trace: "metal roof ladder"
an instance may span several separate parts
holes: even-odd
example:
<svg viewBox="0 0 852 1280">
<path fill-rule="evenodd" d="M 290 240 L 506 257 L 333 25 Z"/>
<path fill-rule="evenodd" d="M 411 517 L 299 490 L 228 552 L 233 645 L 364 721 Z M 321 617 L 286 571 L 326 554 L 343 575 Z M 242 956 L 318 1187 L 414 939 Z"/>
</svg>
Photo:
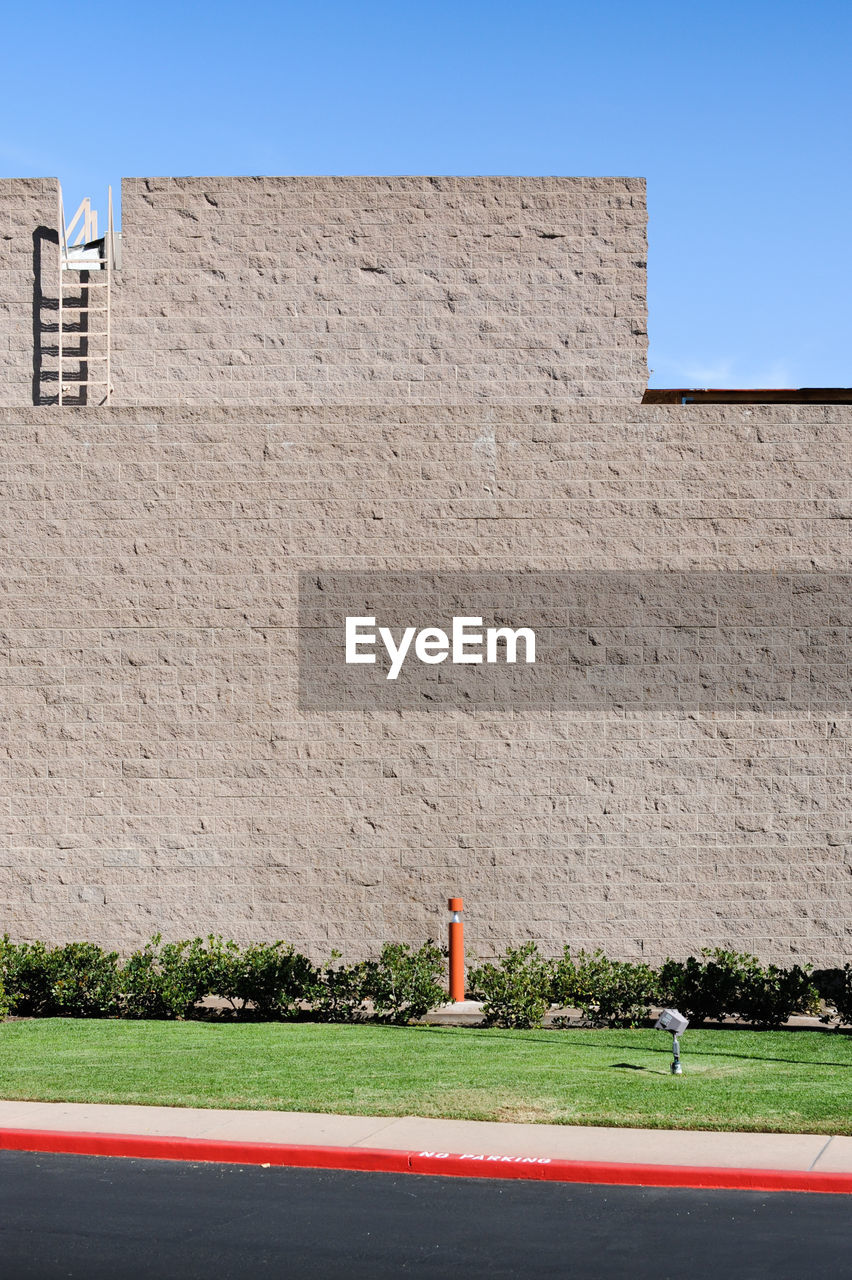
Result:
<svg viewBox="0 0 852 1280">
<path fill-rule="evenodd" d="M 70 223 L 66 225 L 61 190 L 59 196 L 58 377 L 58 404 L 69 403 L 68 396 L 74 394 L 73 404 L 109 404 L 113 388 L 111 382 L 111 279 L 115 264 L 115 241 L 113 225 L 112 190 L 110 186 L 108 201 L 108 224 L 105 236 L 98 238 L 97 217 L 88 197 L 83 200 Z"/>
</svg>

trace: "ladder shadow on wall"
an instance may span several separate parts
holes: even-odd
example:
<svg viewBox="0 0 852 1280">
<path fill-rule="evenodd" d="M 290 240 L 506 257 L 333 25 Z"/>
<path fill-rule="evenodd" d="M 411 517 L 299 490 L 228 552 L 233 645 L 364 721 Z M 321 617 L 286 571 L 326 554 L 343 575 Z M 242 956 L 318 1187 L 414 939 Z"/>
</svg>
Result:
<svg viewBox="0 0 852 1280">
<path fill-rule="evenodd" d="M 33 233 L 33 299 L 32 312 L 33 340 L 32 344 L 33 358 L 32 393 L 34 405 L 55 405 L 59 403 L 58 362 L 59 314 L 58 277 L 54 289 L 49 286 L 57 276 L 56 264 L 59 240 L 57 231 L 40 225 Z M 73 381 L 88 378 L 89 317 L 87 312 L 81 312 L 75 321 L 64 320 L 64 333 L 72 345 L 65 348 L 66 357 L 80 360 L 80 369 L 65 377 L 66 389 L 62 401 L 69 406 L 82 406 L 88 403 L 87 386 L 81 386 L 74 390 Z M 86 306 L 89 301 L 88 272 L 80 272 L 80 294 L 65 302 Z"/>
</svg>

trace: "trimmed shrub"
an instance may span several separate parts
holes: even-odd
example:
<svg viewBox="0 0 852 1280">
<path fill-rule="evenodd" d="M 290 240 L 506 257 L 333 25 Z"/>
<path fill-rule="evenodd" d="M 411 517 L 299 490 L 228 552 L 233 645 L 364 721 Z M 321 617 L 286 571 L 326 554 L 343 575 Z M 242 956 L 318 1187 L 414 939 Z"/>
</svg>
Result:
<svg viewBox="0 0 852 1280">
<path fill-rule="evenodd" d="M 342 966 L 336 963 L 340 958 L 340 953 L 333 950 L 329 963 L 319 970 L 317 984 L 312 1003 L 312 1014 L 321 1021 L 354 1023 L 364 1021 L 368 1014 L 366 986 L 367 982 L 366 961 Z"/>
<path fill-rule="evenodd" d="M 228 1000 L 233 1012 L 241 1012 L 246 1004 L 236 993 L 242 970 L 242 952 L 239 944 L 231 940 L 224 940 L 220 935 L 208 935 L 206 940 L 196 939 L 196 943 L 200 944 L 198 953 L 191 953 L 191 963 L 197 963 L 203 974 L 203 994 L 199 997 L 216 996 Z"/>
<path fill-rule="evenodd" d="M 190 1018 L 203 998 L 214 995 L 228 1002 L 235 1016 L 265 1019 L 312 1017 L 322 1021 L 408 1023 L 449 1000 L 444 987 L 446 952 L 431 939 L 416 949 L 405 943 L 384 943 L 378 958 L 340 966 L 338 951 L 320 968 L 284 941 L 241 945 L 217 935 L 167 943 L 158 934 L 120 965 L 117 955 L 88 942 L 49 948 L 40 942 L 14 944 L 5 935 L 0 941 L 0 1016 L 122 1016 L 132 1018 Z M 694 1024 L 731 1017 L 762 1027 L 780 1026 L 792 1013 L 817 1013 L 825 1001 L 824 1021 L 852 1025 L 852 965 L 812 973 L 809 966 L 763 966 L 755 956 L 715 947 L 683 961 L 667 960 L 657 973 L 646 964 L 610 960 L 602 951 L 572 953 L 567 945 L 558 961 L 547 960 L 531 940 L 468 973 L 470 994 L 482 1000 L 484 1025 L 521 1028 L 538 1027 L 551 1004 L 579 1007 L 586 1023 L 626 1028 L 647 1019 L 653 1004 L 675 1004 Z"/>
<path fill-rule="evenodd" d="M 163 944 L 160 934 L 156 934 L 142 949 L 132 954 L 123 967 L 121 975 L 124 1016 L 136 1018 L 186 1018 L 209 992 L 210 963 L 202 938 Z"/>
<path fill-rule="evenodd" d="M 51 1012 L 52 997 L 48 958 L 48 949 L 42 942 L 14 944 L 4 935 L 2 947 L 2 973 L 9 1013 L 19 1016 L 45 1016 Z"/>
<path fill-rule="evenodd" d="M 8 935 L 4 935 L 0 940 L 0 1020 L 5 1019 L 11 1011 L 11 1002 L 7 994 L 6 969 L 6 960 L 7 954 L 12 945 L 9 940 Z"/>
<path fill-rule="evenodd" d="M 266 1020 L 297 1017 L 304 1003 L 312 1002 L 316 995 L 318 983 L 318 972 L 308 959 L 283 941 L 248 944 L 242 951 L 234 942 L 222 943 L 220 939 L 210 939 L 211 966 L 210 993 L 229 1000 L 233 1008 L 244 1011 L 250 1005 L 255 1016 Z"/>
<path fill-rule="evenodd" d="M 159 964 L 159 951 L 160 935 L 158 934 L 142 948 L 132 953 L 123 966 L 121 971 L 122 1015 L 126 1018 L 137 1018 L 155 1019 L 171 1017 L 162 989 L 162 976 Z"/>
<path fill-rule="evenodd" d="M 584 1021 L 596 1026 L 631 1027 L 648 1018 L 651 1006 L 659 997 L 658 976 L 648 964 L 609 960 L 599 949 L 590 954 L 581 950 L 575 959 L 566 945 L 562 957 L 554 964 L 552 995 L 555 1004 L 580 1008 Z"/>
<path fill-rule="evenodd" d="M 364 968 L 364 995 L 371 1001 L 377 1018 L 381 1021 L 397 1024 L 404 1024 L 423 1016 L 431 1009 L 449 1000 L 442 982 L 446 960 L 446 953 L 430 939 L 416 951 L 405 943 L 387 943 L 383 945 L 378 961 L 366 961 Z"/>
<path fill-rule="evenodd" d="M 838 968 L 818 970 L 812 975 L 814 984 L 827 1007 L 826 1011 L 821 1020 L 825 1022 L 833 1021 L 836 1016 L 840 1025 L 852 1025 L 852 964 L 847 963 L 842 969 Z"/>
<path fill-rule="evenodd" d="M 122 975 L 127 1017 L 188 1017 L 206 996 L 216 996 L 228 1001 L 235 1013 L 269 1019 L 292 1017 L 299 1013 L 301 1004 L 314 998 L 318 974 L 309 960 L 282 941 L 249 944 L 245 947 L 216 935 L 162 945 L 160 935 L 155 935 L 145 947 L 131 956 L 124 967 Z"/>
<path fill-rule="evenodd" d="M 701 951 L 702 961 L 692 956 L 684 961 L 667 960 L 659 971 L 660 1000 L 666 1004 L 673 1005 L 693 1022 L 718 1021 L 737 1013 L 742 987 L 751 980 L 756 966 L 759 971 L 759 963 L 754 957 L 718 948 Z"/>
<path fill-rule="evenodd" d="M 82 1017 L 114 1016 L 119 1010 L 119 977 L 118 956 L 116 952 L 105 952 L 96 944 L 81 942 L 55 948 L 48 953 L 47 962 L 51 996 L 50 1013 L 61 1016 Z"/>
<path fill-rule="evenodd" d="M 813 982 L 809 966 L 804 968 L 797 965 L 785 969 L 771 964 L 764 970 L 756 961 L 756 967 L 745 973 L 736 1007 L 737 1016 L 758 1026 L 767 1028 L 780 1025 L 795 1013 L 816 1014 L 820 1009 L 819 993 Z"/>
<path fill-rule="evenodd" d="M 819 993 L 813 981 L 809 967 L 793 966 L 787 969 L 772 965 L 764 968 L 755 956 L 717 948 L 702 950 L 703 962 L 692 956 L 683 962 L 667 961 L 660 971 L 660 995 L 664 1002 L 673 1004 L 694 1022 L 717 1021 L 725 1017 L 736 1017 L 762 1027 L 778 1026 L 794 1013 L 816 1013 L 819 1009 Z"/>
<path fill-rule="evenodd" d="M 538 1027 L 551 1002 L 553 971 L 551 963 L 541 956 L 535 943 L 530 941 L 516 948 L 511 947 L 494 963 L 488 963 L 471 971 L 468 978 L 469 989 L 474 997 L 483 1000 L 484 1025 L 491 1026 L 522 1028 Z"/>
<path fill-rule="evenodd" d="M 108 953 L 93 943 L 71 943 L 49 949 L 42 942 L 14 944 L 5 936 L 0 949 L 0 976 L 7 1012 L 20 1016 L 52 1016 L 93 1017 L 114 1015 L 119 1009 L 119 980 L 118 957 L 115 952 Z"/>
</svg>

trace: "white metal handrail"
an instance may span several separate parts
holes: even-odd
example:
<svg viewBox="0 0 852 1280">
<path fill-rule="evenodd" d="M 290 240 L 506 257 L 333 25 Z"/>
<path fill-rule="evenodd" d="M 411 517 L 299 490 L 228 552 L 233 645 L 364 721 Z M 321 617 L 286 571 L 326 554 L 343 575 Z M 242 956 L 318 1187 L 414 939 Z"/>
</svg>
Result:
<svg viewBox="0 0 852 1280">
<path fill-rule="evenodd" d="M 112 392 L 111 373 L 111 277 L 115 262 L 112 190 L 111 185 L 108 189 L 108 214 L 106 235 L 99 241 L 97 211 L 92 209 L 89 196 L 82 200 L 70 223 L 66 224 L 61 189 L 59 195 L 58 368 L 58 404 L 63 405 L 65 391 L 80 387 L 99 386 L 105 388 L 102 403 L 109 404 Z M 105 329 L 99 336 L 89 324 L 86 333 L 87 339 L 103 336 L 105 349 L 100 353 L 66 353 L 64 339 L 65 310 L 73 310 L 78 317 L 98 313 L 105 314 Z M 104 306 L 66 302 L 63 292 L 65 285 L 64 272 L 103 272 L 103 280 L 82 282 L 78 280 L 75 286 L 89 289 L 100 286 L 105 290 Z M 67 361 L 76 361 L 89 372 L 89 365 L 105 363 L 105 377 L 72 377 L 66 382 L 66 366 Z"/>
</svg>

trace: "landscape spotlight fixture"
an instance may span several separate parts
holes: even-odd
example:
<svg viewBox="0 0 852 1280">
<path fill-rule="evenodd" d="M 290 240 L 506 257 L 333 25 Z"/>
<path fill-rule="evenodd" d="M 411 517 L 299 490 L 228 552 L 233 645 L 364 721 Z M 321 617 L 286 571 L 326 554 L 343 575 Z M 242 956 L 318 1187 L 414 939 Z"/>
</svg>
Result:
<svg viewBox="0 0 852 1280">
<path fill-rule="evenodd" d="M 671 1067 L 672 1074 L 682 1074 L 680 1055 L 679 1037 L 689 1024 L 689 1020 L 675 1009 L 664 1009 L 655 1024 L 655 1029 L 669 1031 L 673 1037 L 673 1061 Z"/>
</svg>

